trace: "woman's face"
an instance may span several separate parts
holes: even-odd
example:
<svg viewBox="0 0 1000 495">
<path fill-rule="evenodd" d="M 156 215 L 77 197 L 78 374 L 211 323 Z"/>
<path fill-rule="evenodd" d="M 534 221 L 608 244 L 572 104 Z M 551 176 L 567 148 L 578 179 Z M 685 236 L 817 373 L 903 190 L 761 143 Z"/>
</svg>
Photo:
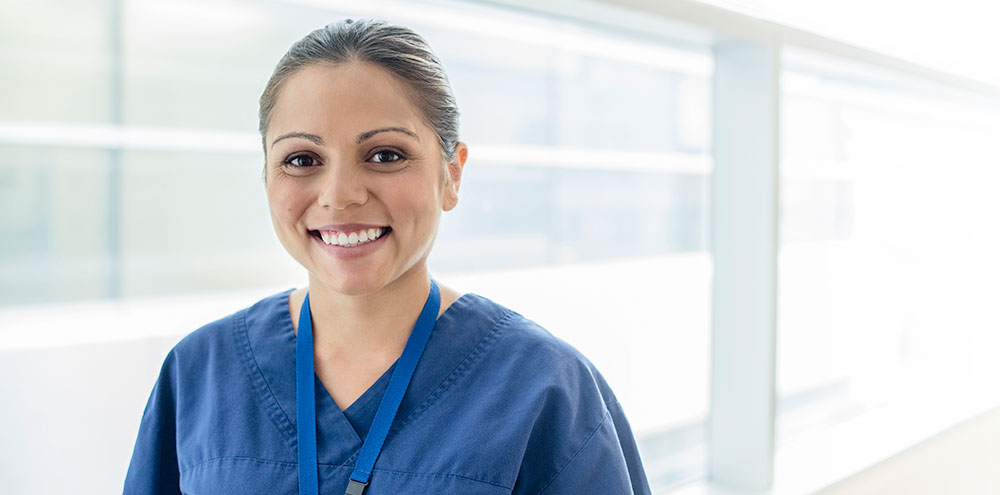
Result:
<svg viewBox="0 0 1000 495">
<path fill-rule="evenodd" d="M 271 217 L 279 240 L 289 253 L 310 272 L 310 281 L 345 294 L 360 295 L 376 292 L 404 275 L 424 272 L 442 212 L 454 208 L 466 150 L 460 143 L 454 160 L 445 166 L 436 133 L 424 123 L 420 112 L 411 102 L 402 83 L 384 69 L 364 62 L 335 65 L 318 64 L 306 67 L 289 78 L 281 89 L 266 134 L 266 185 Z M 451 180 L 445 180 L 445 167 Z"/>
</svg>

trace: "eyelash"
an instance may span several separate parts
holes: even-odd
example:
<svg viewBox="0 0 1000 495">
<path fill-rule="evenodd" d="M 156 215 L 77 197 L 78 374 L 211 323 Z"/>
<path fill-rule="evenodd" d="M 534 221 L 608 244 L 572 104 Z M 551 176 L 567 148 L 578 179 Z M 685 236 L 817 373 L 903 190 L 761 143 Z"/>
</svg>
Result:
<svg viewBox="0 0 1000 495">
<path fill-rule="evenodd" d="M 375 157 L 384 153 L 390 153 L 396 156 L 395 159 L 387 161 L 376 161 L 372 163 L 385 164 L 394 164 L 401 161 L 406 160 L 406 156 L 402 152 L 391 149 L 380 149 L 371 154 L 368 160 L 374 159 Z M 314 157 L 312 155 L 303 153 L 304 154 L 295 154 L 290 156 L 283 161 L 283 164 L 294 169 L 299 169 L 311 167 L 316 165 L 296 165 L 292 162 L 301 158 L 307 158 L 315 162 L 319 161 Z"/>
</svg>

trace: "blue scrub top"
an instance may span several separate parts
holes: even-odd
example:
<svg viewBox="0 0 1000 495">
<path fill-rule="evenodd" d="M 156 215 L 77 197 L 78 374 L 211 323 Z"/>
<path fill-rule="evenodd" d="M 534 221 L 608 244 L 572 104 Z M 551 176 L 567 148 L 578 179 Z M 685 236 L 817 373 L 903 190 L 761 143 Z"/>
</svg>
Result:
<svg viewBox="0 0 1000 495">
<path fill-rule="evenodd" d="M 471 495 L 650 494 L 630 425 L 609 386 L 592 364 L 574 348 L 520 315 L 485 298 L 468 293 L 452 304 L 438 319 L 372 475 L 367 495 L 387 495 L 435 493 Z M 126 495 L 175 494 L 214 495 L 297 494 L 296 402 L 295 397 L 295 335 L 288 309 L 289 290 L 264 299 L 252 306 L 200 328 L 183 339 L 169 352 L 145 410 L 123 490 Z M 391 366 L 355 403 L 342 412 L 317 377 L 315 381 L 320 493 L 342 494 L 395 365 Z"/>
</svg>

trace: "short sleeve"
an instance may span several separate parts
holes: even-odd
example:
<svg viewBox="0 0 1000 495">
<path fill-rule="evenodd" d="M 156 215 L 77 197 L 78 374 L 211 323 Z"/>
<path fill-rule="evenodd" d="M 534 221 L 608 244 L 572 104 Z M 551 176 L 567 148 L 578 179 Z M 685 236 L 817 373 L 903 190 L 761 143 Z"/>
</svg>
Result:
<svg viewBox="0 0 1000 495">
<path fill-rule="evenodd" d="M 609 410 L 603 421 L 593 432 L 582 447 L 538 495 L 566 495 L 584 493 L 604 493 L 646 495 L 651 493 L 648 484 L 629 425 L 619 405 L 615 403 Z"/>
<path fill-rule="evenodd" d="M 601 373 L 580 353 L 562 341 L 550 340 L 530 348 L 530 374 L 533 380 L 523 380 L 524 386 L 541 387 L 542 392 L 529 392 L 526 407 L 533 412 L 531 428 L 513 493 L 529 495 L 574 495 L 582 493 L 605 493 L 619 495 L 648 495 L 650 491 L 630 426 L 615 395 Z"/>
<path fill-rule="evenodd" d="M 626 464 L 634 495 L 650 495 L 651 491 L 631 427 L 619 403 L 609 404 L 609 413 L 614 425 Z"/>
<path fill-rule="evenodd" d="M 172 351 L 166 358 L 143 415 L 133 453 L 124 484 L 123 495 L 181 495 L 176 443 L 176 431 L 174 389 L 174 355 Z"/>
</svg>

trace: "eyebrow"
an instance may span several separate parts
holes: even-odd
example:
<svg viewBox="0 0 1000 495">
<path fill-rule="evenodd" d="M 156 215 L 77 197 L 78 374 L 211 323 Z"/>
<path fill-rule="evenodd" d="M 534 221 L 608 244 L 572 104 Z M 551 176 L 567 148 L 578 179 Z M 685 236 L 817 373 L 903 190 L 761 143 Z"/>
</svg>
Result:
<svg viewBox="0 0 1000 495">
<path fill-rule="evenodd" d="M 358 135 L 357 142 L 359 144 L 377 134 L 384 132 L 401 132 L 419 140 L 419 136 L 411 130 L 400 127 L 385 127 L 364 132 Z"/>
<path fill-rule="evenodd" d="M 412 131 L 408 129 L 400 127 L 385 127 L 364 132 L 358 135 L 356 142 L 359 144 L 377 134 L 384 132 L 400 132 L 408 135 L 418 140 L 420 140 L 418 135 Z M 302 132 L 292 132 L 283 135 L 275 139 L 272 143 L 272 148 L 277 142 L 287 138 L 301 138 L 312 142 L 317 145 L 324 146 L 324 140 L 318 135 Z"/>
<path fill-rule="evenodd" d="M 275 139 L 272 143 L 272 148 L 278 142 L 284 139 L 289 138 L 300 138 L 308 140 L 314 143 L 314 144 L 322 146 L 324 143 L 323 139 L 318 135 L 301 132 L 292 132 L 283 135 Z"/>
</svg>

